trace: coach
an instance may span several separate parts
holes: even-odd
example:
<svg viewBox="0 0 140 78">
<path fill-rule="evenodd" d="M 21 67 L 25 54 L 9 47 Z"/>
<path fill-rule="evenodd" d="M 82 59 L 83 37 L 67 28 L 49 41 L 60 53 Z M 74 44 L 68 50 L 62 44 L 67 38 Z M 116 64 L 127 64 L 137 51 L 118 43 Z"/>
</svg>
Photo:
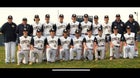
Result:
<svg viewBox="0 0 140 78">
<path fill-rule="evenodd" d="M 16 30 L 17 26 L 13 21 L 12 23 L 13 18 L 10 14 L 8 17 L 8 22 L 4 23 L 1 29 L 1 31 L 4 37 L 5 52 L 5 63 L 8 63 L 6 64 L 10 63 L 10 60 L 13 64 L 15 61 L 15 56 L 16 44 L 16 40 L 17 36 L 16 35 Z"/>
</svg>

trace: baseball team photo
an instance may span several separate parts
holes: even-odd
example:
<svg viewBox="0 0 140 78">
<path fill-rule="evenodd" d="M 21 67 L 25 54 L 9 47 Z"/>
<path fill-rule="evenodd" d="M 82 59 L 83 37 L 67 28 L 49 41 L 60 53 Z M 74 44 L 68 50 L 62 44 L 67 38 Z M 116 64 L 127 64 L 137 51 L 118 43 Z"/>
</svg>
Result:
<svg viewBox="0 0 140 78">
<path fill-rule="evenodd" d="M 140 8 L 136 7 L 132 8 L 131 7 L 127 8 L 121 7 L 81 7 L 52 7 L 15 7 L 4 7 L 0 9 L 0 64 L 0 68 L 140 68 L 140 29 L 140 25 L 139 18 Z"/>
</svg>

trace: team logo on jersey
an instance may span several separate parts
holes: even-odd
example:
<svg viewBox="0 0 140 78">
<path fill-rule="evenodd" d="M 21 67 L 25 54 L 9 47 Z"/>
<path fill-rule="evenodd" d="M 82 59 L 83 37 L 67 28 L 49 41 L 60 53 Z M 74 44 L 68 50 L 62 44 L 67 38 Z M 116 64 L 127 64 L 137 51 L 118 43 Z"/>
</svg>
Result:
<svg viewBox="0 0 140 78">
<path fill-rule="evenodd" d="M 123 26 L 123 24 L 120 25 Z"/>
<path fill-rule="evenodd" d="M 13 28 L 16 26 L 12 25 Z"/>
<path fill-rule="evenodd" d="M 61 25 L 57 28 L 60 29 L 64 27 L 64 25 Z"/>
<path fill-rule="evenodd" d="M 135 23 L 132 24 L 135 25 Z"/>
<path fill-rule="evenodd" d="M 88 27 L 89 26 L 85 25 L 81 27 L 83 28 L 83 29 Z"/>
<path fill-rule="evenodd" d="M 109 26 L 105 26 L 105 29 L 109 28 L 107 27 Z"/>
</svg>

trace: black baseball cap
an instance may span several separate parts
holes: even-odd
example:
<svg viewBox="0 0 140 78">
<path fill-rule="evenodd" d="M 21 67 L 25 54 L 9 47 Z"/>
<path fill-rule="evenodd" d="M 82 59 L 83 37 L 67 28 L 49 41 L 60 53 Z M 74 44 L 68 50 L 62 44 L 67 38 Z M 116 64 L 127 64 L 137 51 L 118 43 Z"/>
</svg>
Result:
<svg viewBox="0 0 140 78">
<path fill-rule="evenodd" d="M 84 17 L 87 18 L 88 18 L 88 14 L 84 14 Z"/>
<path fill-rule="evenodd" d="M 40 30 L 38 27 L 37 32 L 41 32 L 41 28 Z"/>
<path fill-rule="evenodd" d="M 98 16 L 96 15 L 95 14 L 94 19 L 98 19 Z"/>
<path fill-rule="evenodd" d="M 34 18 L 39 18 L 39 15 L 35 15 Z"/>
<path fill-rule="evenodd" d="M 23 31 L 28 31 L 26 27 L 24 27 Z"/>
<path fill-rule="evenodd" d="M 50 32 L 54 32 L 56 31 L 52 28 L 48 31 Z"/>
<path fill-rule="evenodd" d="M 63 33 L 66 33 L 69 32 L 65 29 L 64 28 Z"/>
<path fill-rule="evenodd" d="M 65 15 L 61 14 L 58 16 L 64 18 L 64 16 Z"/>
<path fill-rule="evenodd" d="M 118 26 L 114 26 L 113 30 L 114 29 L 118 29 Z"/>
<path fill-rule="evenodd" d="M 13 19 L 12 15 L 10 15 L 9 14 L 8 19 Z"/>
<path fill-rule="evenodd" d="M 88 27 L 87 32 L 92 30 L 90 29 L 92 28 L 89 28 Z"/>
<path fill-rule="evenodd" d="M 102 31 L 102 27 L 100 27 L 99 26 L 98 31 Z"/>
<path fill-rule="evenodd" d="M 22 20 L 23 21 L 27 21 L 27 18 L 24 17 Z"/>
<path fill-rule="evenodd" d="M 72 17 L 76 17 L 76 14 L 72 14 Z"/>
<path fill-rule="evenodd" d="M 104 18 L 109 18 L 109 16 L 107 15 L 105 15 Z"/>
<path fill-rule="evenodd" d="M 120 17 L 120 14 L 116 14 L 116 17 Z"/>
<path fill-rule="evenodd" d="M 131 14 L 130 13 L 129 18 L 133 18 L 133 14 Z"/>
<path fill-rule="evenodd" d="M 77 29 L 76 28 L 75 33 L 79 34 L 80 32 L 81 31 Z"/>
<path fill-rule="evenodd" d="M 131 27 L 129 25 L 125 28 L 130 29 Z"/>
<path fill-rule="evenodd" d="M 51 15 L 47 14 L 46 13 L 45 18 L 50 18 L 50 16 Z"/>
</svg>

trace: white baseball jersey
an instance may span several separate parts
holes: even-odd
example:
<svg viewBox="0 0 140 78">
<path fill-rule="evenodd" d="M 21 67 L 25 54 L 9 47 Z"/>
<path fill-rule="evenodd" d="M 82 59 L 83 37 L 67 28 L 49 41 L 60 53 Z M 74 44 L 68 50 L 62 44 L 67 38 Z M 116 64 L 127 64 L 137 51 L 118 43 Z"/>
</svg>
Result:
<svg viewBox="0 0 140 78">
<path fill-rule="evenodd" d="M 102 26 L 101 25 L 100 23 L 97 24 L 93 23 L 93 30 L 92 34 L 98 34 L 98 28 Z"/>
<path fill-rule="evenodd" d="M 110 22 L 106 23 L 105 22 L 102 24 L 103 30 L 103 34 L 111 34 L 111 23 Z"/>
<path fill-rule="evenodd" d="M 49 30 L 52 29 L 54 24 L 49 22 L 50 23 L 46 23 L 46 22 L 42 24 L 43 32 L 43 36 L 45 36 L 50 35 L 50 34 Z"/>
<path fill-rule="evenodd" d="M 130 34 L 126 33 L 125 35 L 124 33 L 124 40 L 125 40 L 127 44 L 135 44 L 135 33 L 131 32 Z"/>
<path fill-rule="evenodd" d="M 34 43 L 33 41 L 34 44 L 34 47 L 38 49 L 42 49 L 43 51 L 45 41 L 45 37 L 43 36 L 42 36 L 39 38 L 38 36 L 36 36 L 34 37 L 33 38 Z"/>
<path fill-rule="evenodd" d="M 50 36 L 48 36 L 47 39 L 47 41 L 51 49 L 57 49 L 58 47 L 58 39 L 60 39 L 56 36 L 53 37 L 53 38 Z"/>
<path fill-rule="evenodd" d="M 62 23 L 58 22 L 57 24 L 56 22 L 56 35 L 61 36 L 63 35 L 63 30 L 66 29 L 67 25 L 68 24 L 64 22 Z"/>
<path fill-rule="evenodd" d="M 62 37 L 60 37 L 61 45 L 63 49 L 69 49 L 71 41 L 71 38 L 70 37 L 64 38 L 64 36 Z"/>
<path fill-rule="evenodd" d="M 112 45 L 119 46 L 121 41 L 122 41 L 122 37 L 120 33 L 119 35 L 119 33 L 115 35 L 114 33 L 110 35 L 111 39 L 111 42 L 114 44 Z"/>
<path fill-rule="evenodd" d="M 86 43 L 87 48 L 92 49 L 93 49 L 93 45 L 94 39 L 96 37 L 92 36 L 89 38 L 88 34 L 86 37 L 85 35 Z"/>
<path fill-rule="evenodd" d="M 37 29 L 41 29 L 42 25 L 39 21 L 38 25 L 37 23 L 33 23 L 32 25 L 33 29 L 33 36 L 37 35 L 36 34 Z"/>
<path fill-rule="evenodd" d="M 83 37 L 78 37 L 80 38 L 74 37 L 73 39 L 73 43 L 74 47 L 78 49 L 82 49 Z"/>
<path fill-rule="evenodd" d="M 87 29 L 90 29 L 92 26 L 92 24 L 89 20 L 86 24 L 84 21 L 82 22 L 81 23 L 82 32 L 80 32 L 84 34 L 87 33 Z"/>
<path fill-rule="evenodd" d="M 78 29 L 80 23 L 77 21 L 76 22 L 72 22 L 68 23 L 70 24 L 70 34 L 75 34 L 75 30 Z"/>
<path fill-rule="evenodd" d="M 99 45 L 97 46 L 105 46 L 106 40 L 105 35 L 102 34 L 101 38 L 98 34 L 95 38 L 94 41 L 95 42 Z"/>
<path fill-rule="evenodd" d="M 29 36 L 28 36 L 25 38 L 24 36 L 20 36 L 22 37 L 19 37 L 19 43 L 21 47 L 21 50 L 30 50 L 31 37 Z"/>
</svg>

